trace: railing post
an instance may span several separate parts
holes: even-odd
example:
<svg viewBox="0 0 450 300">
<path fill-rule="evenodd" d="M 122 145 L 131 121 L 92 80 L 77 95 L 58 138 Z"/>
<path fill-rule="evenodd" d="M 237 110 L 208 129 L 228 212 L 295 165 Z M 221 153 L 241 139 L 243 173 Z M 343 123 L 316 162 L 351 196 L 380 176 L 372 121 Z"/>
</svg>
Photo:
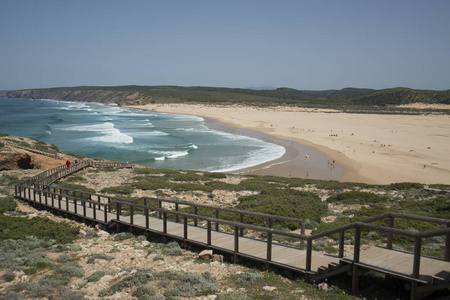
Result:
<svg viewBox="0 0 450 300">
<path fill-rule="evenodd" d="M 388 233 L 387 240 L 387 249 L 392 249 L 393 235 L 392 233 Z M 393 216 L 389 216 L 388 222 L 388 226 L 391 228 L 395 227 L 394 226 L 394 218 Z"/>
<path fill-rule="evenodd" d="M 358 291 L 358 287 L 359 279 L 357 267 L 355 263 L 359 263 L 360 257 L 360 243 L 361 229 L 358 225 L 357 227 L 356 225 L 355 230 L 354 252 L 353 266 L 352 275 L 352 291 L 354 295 L 356 295 Z"/>
<path fill-rule="evenodd" d="M 133 205 L 129 205 L 130 209 L 130 224 L 133 225 L 134 223 L 134 207 Z"/>
<path fill-rule="evenodd" d="M 244 223 L 243 217 L 244 217 L 242 213 L 240 212 L 239 222 L 242 223 Z M 244 229 L 242 226 L 240 229 L 240 236 L 242 237 L 244 234 Z"/>
<path fill-rule="evenodd" d="M 211 244 L 211 221 L 209 220 L 207 220 L 207 245 L 210 246 Z"/>
<path fill-rule="evenodd" d="M 183 245 L 185 249 L 187 245 L 186 242 L 188 238 L 188 220 L 187 216 L 184 216 L 184 235 L 183 239 L 184 237 L 183 244 Z"/>
<path fill-rule="evenodd" d="M 311 271 L 312 257 L 312 240 L 310 239 L 307 240 L 306 258 L 306 271 Z"/>
<path fill-rule="evenodd" d="M 175 205 L 175 211 L 178 212 L 179 206 L 177 202 Z M 180 222 L 179 221 L 179 216 L 180 215 L 176 214 L 176 223 Z"/>
<path fill-rule="evenodd" d="M 116 218 L 119 222 L 120 221 L 121 209 L 121 204 L 118 202 L 116 202 Z"/>
<path fill-rule="evenodd" d="M 164 242 L 166 240 L 167 230 L 167 213 L 165 212 L 163 212 L 163 231 L 164 235 L 163 238 Z"/>
<path fill-rule="evenodd" d="M 446 261 L 450 261 L 450 233 L 446 235 L 445 248 L 444 252 L 445 250 L 444 258 Z M 450 223 L 448 223 L 447 226 L 448 229 L 450 229 Z"/>
<path fill-rule="evenodd" d="M 83 205 L 83 216 L 86 217 L 86 202 L 83 198 L 83 200 L 81 200 Z"/>
<path fill-rule="evenodd" d="M 77 203 L 76 198 L 73 198 L 74 209 L 74 213 L 77 214 Z M 68 194 L 68 192 L 66 196 L 66 200 L 67 202 L 69 201 Z"/>
<path fill-rule="evenodd" d="M 109 208 L 108 210 L 105 204 L 104 209 L 104 221 L 106 225 L 108 222 L 108 212 Z"/>
<path fill-rule="evenodd" d="M 197 215 L 197 207 L 195 204 L 194 209 L 194 214 Z M 195 218 L 194 221 L 194 226 L 197 227 L 197 218 Z"/>
<path fill-rule="evenodd" d="M 306 226 L 305 222 L 302 221 L 301 224 L 301 234 L 304 235 L 305 235 L 306 231 Z M 305 241 L 302 239 L 301 238 L 300 245 L 300 249 L 303 250 L 305 246 Z"/>
<path fill-rule="evenodd" d="M 415 278 L 419 278 L 420 270 L 421 249 L 421 239 L 420 237 L 416 237 L 415 240 L 414 256 L 413 273 L 413 277 Z"/>
<path fill-rule="evenodd" d="M 414 255 L 413 272 L 413 278 L 414 278 L 418 279 L 420 274 L 420 269 L 421 249 L 421 238 L 416 236 L 415 239 Z M 417 282 L 413 280 L 411 283 L 411 299 L 415 299 L 416 298 L 417 286 Z"/>
<path fill-rule="evenodd" d="M 144 209 L 145 214 L 146 228 L 147 229 L 149 229 L 149 209 L 147 208 Z"/>
<path fill-rule="evenodd" d="M 159 199 L 158 198 L 159 204 L 159 208 L 162 209 L 162 201 Z M 162 213 L 160 209 L 159 214 L 159 215 L 160 220 L 162 217 Z"/>
<path fill-rule="evenodd" d="M 96 212 L 96 206 L 94 202 L 93 209 L 93 219 L 96 220 L 97 219 Z"/>
<path fill-rule="evenodd" d="M 345 235 L 345 231 L 341 231 L 339 234 L 339 258 L 343 258 L 344 256 L 344 245 Z"/>
<path fill-rule="evenodd" d="M 272 233 L 273 232 L 269 231 L 267 233 L 267 261 L 271 261 L 272 259 Z"/>
<path fill-rule="evenodd" d="M 215 211 L 215 218 L 218 219 L 219 219 L 219 211 L 217 208 Z M 215 224 L 215 231 L 219 231 L 219 224 L 217 221 Z"/>
<path fill-rule="evenodd" d="M 235 231 L 234 244 L 234 263 L 237 263 L 238 261 L 238 257 L 237 255 L 239 251 L 239 227 L 237 226 L 235 226 L 234 231 Z"/>
</svg>

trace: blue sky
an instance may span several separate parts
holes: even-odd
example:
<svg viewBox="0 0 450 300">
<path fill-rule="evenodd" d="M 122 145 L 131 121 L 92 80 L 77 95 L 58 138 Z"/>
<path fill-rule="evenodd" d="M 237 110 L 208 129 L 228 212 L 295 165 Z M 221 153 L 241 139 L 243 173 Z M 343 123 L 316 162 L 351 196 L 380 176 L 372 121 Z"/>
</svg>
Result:
<svg viewBox="0 0 450 300">
<path fill-rule="evenodd" d="M 450 0 L 414 1 L 388 0 L 358 1 L 336 0 L 324 1 L 279 0 L 267 1 L 263 0 L 151 1 L 82 0 L 72 1 L 50 0 L 0 0 L 0 90 L 88 85 L 161 85 L 247 87 L 270 86 L 312 90 L 339 89 L 347 87 L 373 88 L 378 89 L 401 86 L 422 89 L 450 89 Z"/>
</svg>

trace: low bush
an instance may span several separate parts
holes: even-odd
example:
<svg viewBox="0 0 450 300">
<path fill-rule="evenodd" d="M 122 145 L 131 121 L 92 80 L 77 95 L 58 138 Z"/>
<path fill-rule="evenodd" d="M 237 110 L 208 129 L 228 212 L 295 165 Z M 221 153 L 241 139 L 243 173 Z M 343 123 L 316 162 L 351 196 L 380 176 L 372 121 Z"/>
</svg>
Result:
<svg viewBox="0 0 450 300">
<path fill-rule="evenodd" d="M 140 271 L 126 277 L 108 288 L 101 290 L 98 294 L 99 297 L 104 297 L 113 295 L 117 292 L 121 291 L 125 288 L 133 287 L 142 285 L 147 283 L 154 278 L 154 277 L 151 271 L 140 270 Z"/>
<path fill-rule="evenodd" d="M 173 241 L 166 244 L 155 244 L 153 248 L 147 252 L 149 253 L 147 254 L 169 255 L 167 256 L 178 256 L 182 255 L 182 250 L 178 243 L 174 241 Z"/>
<path fill-rule="evenodd" d="M 0 241 L 0 267 L 12 269 L 25 269 L 31 267 L 39 267 L 39 268 L 47 266 L 50 262 L 50 258 L 46 255 L 46 248 L 50 248 L 52 241 L 44 240 L 30 237 L 22 240 L 9 239 Z"/>
<path fill-rule="evenodd" d="M 84 274 L 84 269 L 76 264 L 70 263 L 67 264 L 64 264 L 57 267 L 55 271 L 58 274 L 69 277 L 77 277 L 82 278 Z"/>
<path fill-rule="evenodd" d="M 113 275 L 109 272 L 105 271 L 96 271 L 89 276 L 86 279 L 87 282 L 96 282 L 98 281 L 106 275 Z"/>
<path fill-rule="evenodd" d="M 134 188 L 130 186 L 125 186 L 125 185 L 123 186 L 118 186 L 106 187 L 101 190 L 102 193 L 107 193 L 119 195 L 129 195 L 133 193 L 134 192 Z"/>
<path fill-rule="evenodd" d="M 67 253 L 65 253 L 61 254 L 57 259 L 56 257 L 56 261 L 61 263 L 70 262 L 74 260 L 74 259 L 71 255 Z"/>
<path fill-rule="evenodd" d="M 252 300 L 255 299 L 251 297 L 243 294 L 239 294 L 241 293 L 235 291 L 224 294 L 220 294 L 214 299 L 219 300 Z"/>
<path fill-rule="evenodd" d="M 386 189 L 391 190 L 400 190 L 417 189 L 421 189 L 425 186 L 424 185 L 419 183 L 404 182 L 402 183 L 393 183 L 387 186 L 385 186 Z"/>
<path fill-rule="evenodd" d="M 137 288 L 132 294 L 132 296 L 136 297 L 140 300 L 141 299 L 148 299 L 152 296 L 155 296 L 157 293 L 157 288 L 151 285 L 146 284 Z"/>
<path fill-rule="evenodd" d="M 121 241 L 129 239 L 132 239 L 136 237 L 131 233 L 127 232 L 122 232 L 120 233 L 119 233 L 115 235 L 114 234 L 113 240 L 116 241 Z"/>
<path fill-rule="evenodd" d="M 378 203 L 378 204 L 387 202 L 392 200 L 386 196 L 381 196 L 374 193 L 368 192 L 352 191 L 341 193 L 328 197 L 326 201 L 329 203 L 352 204 L 361 204 Z"/>
<path fill-rule="evenodd" d="M 0 198 L 0 213 L 3 213 L 11 211 L 15 211 L 17 207 L 17 203 L 15 199 L 12 197 L 4 197 Z"/>
<path fill-rule="evenodd" d="M 238 284 L 244 286 L 248 286 L 253 284 L 264 277 L 261 273 L 246 272 L 239 275 L 237 281 Z"/>
<path fill-rule="evenodd" d="M 327 211 L 327 204 L 322 202 L 319 196 L 313 193 L 294 190 L 272 188 L 274 189 L 265 189 L 260 194 L 247 196 L 243 196 L 239 198 L 240 204 L 235 208 L 268 214 L 297 218 L 305 220 L 309 219 L 313 221 L 320 222 L 321 218 Z M 300 224 L 281 221 L 274 221 L 274 226 L 278 226 L 278 228 L 286 228 L 293 230 L 300 228 Z M 246 222 L 258 225 L 265 226 L 267 221 L 260 218 L 246 217 Z"/>
<path fill-rule="evenodd" d="M 110 261 L 114 259 L 114 257 L 104 254 L 93 254 L 92 257 L 91 255 L 87 261 L 88 264 L 92 264 L 94 263 L 96 259 L 107 260 L 105 261 Z"/>
<path fill-rule="evenodd" d="M 29 236 L 35 236 L 41 239 L 54 240 L 58 243 L 63 243 L 61 244 L 69 243 L 75 240 L 80 228 L 76 228 L 64 222 L 55 222 L 46 218 L 36 217 L 29 219 L 0 215 L 0 228 L 4 230 L 0 230 L 0 241 L 7 239 L 25 239 Z"/>
</svg>

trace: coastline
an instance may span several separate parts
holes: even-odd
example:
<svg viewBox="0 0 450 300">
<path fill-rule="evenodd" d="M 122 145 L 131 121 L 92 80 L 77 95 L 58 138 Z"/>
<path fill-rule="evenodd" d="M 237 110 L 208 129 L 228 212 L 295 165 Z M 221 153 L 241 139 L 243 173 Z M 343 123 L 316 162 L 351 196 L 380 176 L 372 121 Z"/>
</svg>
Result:
<svg viewBox="0 0 450 300">
<path fill-rule="evenodd" d="M 270 175 L 284 177 L 296 177 L 329 180 L 339 180 L 346 170 L 338 164 L 331 165 L 324 155 L 310 147 L 305 146 L 290 140 L 280 138 L 271 136 L 252 130 L 230 126 L 216 119 L 212 119 L 207 117 L 203 117 L 208 127 L 235 134 L 250 136 L 271 143 L 277 144 L 283 146 L 286 151 L 280 158 L 250 167 L 230 172 L 236 174 Z M 308 154 L 308 159 L 305 158 Z"/>
<path fill-rule="evenodd" d="M 254 131 L 279 139 L 291 141 L 315 150 L 344 168 L 345 172 L 339 179 L 343 181 L 350 181 L 374 184 L 388 184 L 396 182 L 418 182 L 426 184 L 450 184 L 450 162 L 448 141 L 450 137 L 450 117 L 445 115 L 396 115 L 350 114 L 331 111 L 283 107 L 265 108 L 230 106 L 212 106 L 193 104 L 149 104 L 127 107 L 159 112 L 195 115 L 219 121 L 229 127 Z M 253 173 L 263 175 L 290 176 L 289 162 L 266 169 L 262 166 Z M 304 178 L 306 174 L 299 175 Z"/>
</svg>

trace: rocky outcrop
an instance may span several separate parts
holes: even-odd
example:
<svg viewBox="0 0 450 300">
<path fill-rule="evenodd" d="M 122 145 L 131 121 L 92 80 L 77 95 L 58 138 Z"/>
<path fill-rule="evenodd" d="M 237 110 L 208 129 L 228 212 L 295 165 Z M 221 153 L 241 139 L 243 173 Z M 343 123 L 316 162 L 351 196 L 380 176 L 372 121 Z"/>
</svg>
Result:
<svg viewBox="0 0 450 300">
<path fill-rule="evenodd" d="M 31 169 L 35 168 L 33 161 L 31 156 L 25 153 L 15 152 L 0 152 L 0 171 L 7 170 L 27 169 Z"/>
</svg>

